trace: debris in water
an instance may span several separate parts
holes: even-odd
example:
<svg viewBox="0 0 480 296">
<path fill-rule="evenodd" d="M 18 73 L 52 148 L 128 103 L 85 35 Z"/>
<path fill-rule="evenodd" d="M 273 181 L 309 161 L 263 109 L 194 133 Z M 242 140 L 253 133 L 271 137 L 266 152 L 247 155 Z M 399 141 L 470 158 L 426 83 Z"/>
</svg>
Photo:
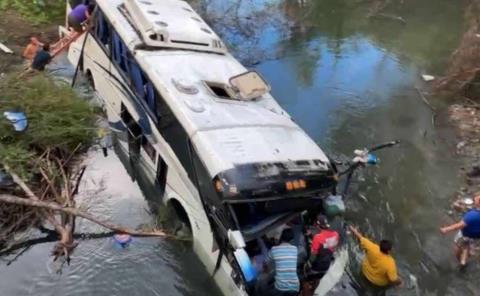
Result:
<svg viewBox="0 0 480 296">
<path fill-rule="evenodd" d="M 366 196 L 360 193 L 359 192 L 359 197 L 363 199 L 364 201 L 368 203 L 369 202 Z"/>
<path fill-rule="evenodd" d="M 6 53 L 9 54 L 13 54 L 13 51 L 6 46 L 0 42 L 0 49 Z"/>
<path fill-rule="evenodd" d="M 421 75 L 423 80 L 427 82 L 435 80 L 435 77 L 431 75 L 424 74 L 422 75 Z"/>
</svg>

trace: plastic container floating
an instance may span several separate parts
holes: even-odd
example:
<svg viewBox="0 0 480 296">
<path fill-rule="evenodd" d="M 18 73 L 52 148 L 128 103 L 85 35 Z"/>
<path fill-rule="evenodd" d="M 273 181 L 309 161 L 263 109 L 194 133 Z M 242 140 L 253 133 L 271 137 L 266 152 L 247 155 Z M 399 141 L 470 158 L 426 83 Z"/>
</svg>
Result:
<svg viewBox="0 0 480 296">
<path fill-rule="evenodd" d="M 115 242 L 123 247 L 127 246 L 132 240 L 132 238 L 130 235 L 126 234 L 115 234 L 113 237 L 113 238 Z"/>
</svg>

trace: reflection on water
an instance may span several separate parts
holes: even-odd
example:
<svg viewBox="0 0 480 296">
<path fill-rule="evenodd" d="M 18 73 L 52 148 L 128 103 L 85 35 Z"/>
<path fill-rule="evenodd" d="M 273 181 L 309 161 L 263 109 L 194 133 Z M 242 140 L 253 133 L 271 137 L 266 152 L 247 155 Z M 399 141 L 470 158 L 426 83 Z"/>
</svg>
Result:
<svg viewBox="0 0 480 296">
<path fill-rule="evenodd" d="M 272 85 L 273 93 L 280 103 L 320 146 L 333 156 L 351 155 L 353 149 L 395 139 L 403 141 L 400 147 L 379 153 L 381 165 L 363 171 L 348 200 L 348 218 L 374 239 L 389 237 L 395 241 L 394 255 L 405 279 L 411 274 L 418 278 L 420 295 L 478 295 L 480 290 L 474 285 L 480 273 L 478 265 L 472 264 L 466 273 L 458 273 L 450 251 L 451 238 L 440 237 L 437 230 L 439 225 L 448 221 L 445 209 L 460 180 L 456 172 L 460 164 L 451 151 L 450 134 L 439 119 L 433 127 L 431 110 L 422 103 L 415 88 L 423 85 L 418 76 L 422 73 L 440 73 L 457 42 L 463 26 L 463 2 L 450 0 L 398 1 L 387 7 L 387 12 L 400 15 L 406 20 L 406 24 L 388 20 L 371 20 L 366 17 L 369 7 L 363 2 L 346 0 L 290 1 L 259 0 L 241 1 L 194 1 L 232 47 L 234 54 L 252 65 L 261 61 L 256 67 Z M 69 268 L 61 276 L 48 274 L 45 259 L 52 244 L 38 245 L 29 250 L 9 267 L 0 265 L 0 295 L 105 295 L 109 294 L 156 295 L 211 295 L 212 284 L 188 246 L 156 239 L 139 239 L 127 250 L 116 250 L 109 238 L 82 241 Z M 95 154 L 90 160 L 90 188 L 100 185 L 97 179 L 104 179 L 103 186 L 109 189 L 90 200 L 92 210 L 110 216 L 116 221 L 136 226 L 152 219 L 143 209 L 148 208 L 137 185 L 133 184 L 115 156 L 105 159 Z M 82 221 L 81 229 L 90 231 L 97 230 L 94 226 Z M 395 295 L 415 295 L 415 290 L 403 289 Z M 354 258 L 349 273 L 356 274 L 358 267 Z M 361 255 L 352 243 L 353 258 Z"/>
<path fill-rule="evenodd" d="M 285 1 L 283 8 L 290 20 L 303 16 L 295 25 L 290 39 L 278 42 L 278 46 L 284 54 L 282 58 L 260 64 L 257 68 L 271 83 L 274 95 L 300 125 L 331 155 L 350 155 L 354 149 L 393 139 L 400 139 L 401 147 L 380 153 L 380 166 L 363 171 L 348 201 L 349 211 L 348 218 L 374 239 L 389 238 L 395 242 L 394 254 L 403 278 L 408 280 L 412 273 L 418 280 L 419 295 L 475 295 L 479 293 L 467 279 L 478 273 L 477 267 L 472 266 L 472 273 L 458 274 L 451 253 L 451 238 L 441 237 L 438 232 L 439 225 L 447 221 L 445 210 L 449 199 L 458 187 L 457 169 L 460 163 L 452 153 L 449 130 L 432 126 L 432 111 L 422 103 L 415 88 L 423 85 L 418 76 L 423 73 L 438 73 L 444 66 L 455 46 L 462 29 L 462 6 L 448 1 L 404 1 L 403 6 L 391 7 L 389 12 L 401 15 L 407 22 L 406 26 L 391 20 L 375 21 L 365 18 L 368 8 L 352 1 L 306 1 L 305 8 L 298 5 L 299 1 Z M 415 295 L 415 289 L 404 289 L 393 293 L 399 295 Z M 350 273 L 355 274 L 358 270 L 357 260 L 353 259 Z M 359 249 L 352 243 L 353 250 L 359 260 Z"/>
</svg>

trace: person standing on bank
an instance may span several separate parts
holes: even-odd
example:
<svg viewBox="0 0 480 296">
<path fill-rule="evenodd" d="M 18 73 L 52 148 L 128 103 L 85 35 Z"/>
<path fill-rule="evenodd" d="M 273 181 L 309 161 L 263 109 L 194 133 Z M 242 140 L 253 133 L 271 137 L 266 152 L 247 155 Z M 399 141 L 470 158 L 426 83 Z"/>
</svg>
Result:
<svg viewBox="0 0 480 296">
<path fill-rule="evenodd" d="M 68 16 L 68 23 L 69 27 L 73 28 L 74 30 L 75 31 L 79 33 L 83 32 L 83 28 L 82 24 L 88 19 L 93 12 L 96 5 L 92 3 L 88 5 L 82 4 L 78 5 L 72 9 Z"/>
<path fill-rule="evenodd" d="M 362 274 L 364 278 L 368 283 L 370 287 L 361 287 L 374 291 L 376 295 L 384 295 L 386 290 L 391 287 L 401 285 L 402 282 L 398 276 L 395 260 L 391 255 L 392 243 L 387 240 L 382 240 L 379 245 L 378 245 L 361 235 L 361 234 L 354 226 L 349 226 L 350 230 L 359 242 L 361 249 L 366 253 L 362 263 Z"/>
<path fill-rule="evenodd" d="M 273 266 L 274 272 L 274 286 L 268 291 L 261 295 L 278 296 L 295 296 L 299 294 L 300 286 L 297 270 L 298 248 L 289 243 L 293 240 L 294 236 L 292 229 L 287 228 L 282 231 L 279 245 L 273 247 L 268 254 L 266 261 L 267 266 Z"/>
<path fill-rule="evenodd" d="M 445 234 L 452 231 L 459 230 L 454 240 L 455 244 L 454 249 L 456 257 L 459 262 L 461 267 L 466 266 L 467 260 L 469 255 L 471 251 L 472 245 L 474 241 L 480 238 L 480 194 L 477 194 L 474 199 L 474 208 L 470 210 L 465 213 L 462 220 L 456 223 L 440 228 L 441 233 Z"/>
</svg>

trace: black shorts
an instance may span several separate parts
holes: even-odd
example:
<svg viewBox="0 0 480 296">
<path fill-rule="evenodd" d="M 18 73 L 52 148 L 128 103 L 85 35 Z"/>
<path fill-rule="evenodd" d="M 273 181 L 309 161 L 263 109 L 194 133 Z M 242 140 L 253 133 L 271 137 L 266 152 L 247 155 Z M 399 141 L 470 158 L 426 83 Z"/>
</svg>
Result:
<svg viewBox="0 0 480 296">
<path fill-rule="evenodd" d="M 388 287 L 381 287 L 374 284 L 369 281 L 361 271 L 360 273 L 360 277 L 359 275 L 357 284 L 359 285 L 356 290 L 360 295 L 375 296 L 385 296 L 388 289 Z"/>
<path fill-rule="evenodd" d="M 82 23 L 77 20 L 77 19 L 70 15 L 68 17 L 68 26 L 73 28 L 76 32 L 82 32 L 83 30 Z"/>
</svg>

